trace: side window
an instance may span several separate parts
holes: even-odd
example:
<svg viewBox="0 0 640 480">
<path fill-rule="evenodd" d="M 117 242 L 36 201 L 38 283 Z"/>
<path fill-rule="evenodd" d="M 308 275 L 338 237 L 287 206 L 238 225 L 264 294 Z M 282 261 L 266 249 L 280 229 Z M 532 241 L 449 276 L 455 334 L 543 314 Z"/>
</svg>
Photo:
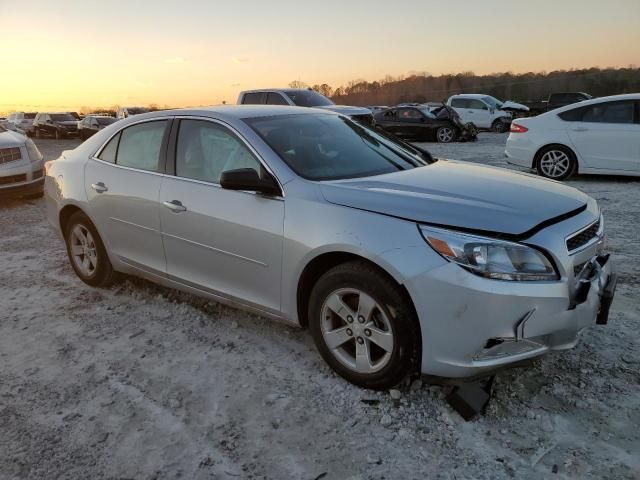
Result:
<svg viewBox="0 0 640 480">
<path fill-rule="evenodd" d="M 226 128 L 215 123 L 197 120 L 181 120 L 176 149 L 176 176 L 219 184 L 222 172 L 230 170 L 245 168 L 253 168 L 260 176 L 261 172 L 261 166 L 242 141 Z"/>
<path fill-rule="evenodd" d="M 464 99 L 460 98 L 456 98 L 452 100 L 451 105 L 452 107 L 457 108 L 467 108 L 467 101 Z"/>
<path fill-rule="evenodd" d="M 242 104 L 263 104 L 264 102 L 264 94 L 261 92 L 255 92 L 253 93 L 248 93 L 244 94 L 242 102 Z"/>
<path fill-rule="evenodd" d="M 271 92 L 267 94 L 267 98 L 266 103 L 270 105 L 288 105 L 287 101 L 286 101 L 282 95 L 278 93 Z"/>
<path fill-rule="evenodd" d="M 140 124 L 134 125 L 123 130 L 120 135 L 119 145 L 117 151 L 116 163 L 119 165 L 139 169 L 156 172 L 160 170 L 159 165 L 160 151 L 165 130 L 167 123 L 166 119 L 161 121 L 152 121 Z"/>
<path fill-rule="evenodd" d="M 413 121 L 418 120 L 422 118 L 422 114 L 416 109 L 410 108 L 400 108 L 402 109 L 398 109 L 398 114 L 401 119 L 406 120 Z"/>
<path fill-rule="evenodd" d="M 98 156 L 99 159 L 110 163 L 115 163 L 117 151 L 121 133 L 118 133 L 112 138 L 102 150 Z"/>
<path fill-rule="evenodd" d="M 606 102 L 584 107 L 577 108 L 560 113 L 559 117 L 566 121 L 586 122 L 595 123 L 624 124 L 629 124 L 634 122 L 634 101 L 618 101 L 616 102 Z"/>
<path fill-rule="evenodd" d="M 488 107 L 482 101 L 475 99 L 468 99 L 467 102 L 468 102 L 468 106 L 467 108 L 473 109 L 484 110 L 488 110 Z"/>
<path fill-rule="evenodd" d="M 387 111 L 383 113 L 383 117 L 386 119 L 394 119 L 396 116 L 396 110 L 387 110 Z"/>
</svg>

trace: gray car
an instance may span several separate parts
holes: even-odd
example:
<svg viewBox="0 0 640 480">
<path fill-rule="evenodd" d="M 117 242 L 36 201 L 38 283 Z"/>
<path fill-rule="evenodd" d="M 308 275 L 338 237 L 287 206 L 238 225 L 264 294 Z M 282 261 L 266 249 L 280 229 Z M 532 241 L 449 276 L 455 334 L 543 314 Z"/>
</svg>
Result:
<svg viewBox="0 0 640 480">
<path fill-rule="evenodd" d="M 45 193 L 49 220 L 65 240 L 71 265 L 85 284 L 100 287 L 110 284 L 116 271 L 132 274 L 309 329 L 323 358 L 336 372 L 357 385 L 382 390 L 417 372 L 442 377 L 470 377 L 576 344 L 580 331 L 595 322 L 606 323 L 616 278 L 604 246 L 603 218 L 596 201 L 573 188 L 525 174 L 453 161 L 435 161 L 339 114 L 316 109 L 267 106 L 231 106 L 219 108 L 165 111 L 140 115 L 117 122 L 47 166 Z"/>
</svg>

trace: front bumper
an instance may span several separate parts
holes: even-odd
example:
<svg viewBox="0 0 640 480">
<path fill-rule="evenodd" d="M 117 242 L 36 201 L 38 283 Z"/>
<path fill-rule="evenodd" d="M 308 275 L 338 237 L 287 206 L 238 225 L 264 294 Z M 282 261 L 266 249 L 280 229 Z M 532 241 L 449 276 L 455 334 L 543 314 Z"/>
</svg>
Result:
<svg viewBox="0 0 640 480">
<path fill-rule="evenodd" d="M 44 178 L 42 177 L 37 180 L 19 184 L 0 187 L 0 199 L 13 198 L 17 198 L 25 196 L 34 195 L 42 193 L 44 188 Z"/>
<path fill-rule="evenodd" d="M 564 280 L 549 282 L 516 282 L 489 280 L 476 276 L 451 263 L 441 266 L 424 275 L 411 279 L 406 285 L 412 296 L 421 323 L 423 343 L 422 372 L 431 375 L 450 378 L 482 375 L 496 369 L 539 356 L 550 351 L 574 347 L 582 330 L 608 314 L 616 279 L 609 257 L 594 256 L 590 261 L 603 263 L 583 280 L 589 287 L 580 303 L 575 302 L 577 292 Z"/>
</svg>

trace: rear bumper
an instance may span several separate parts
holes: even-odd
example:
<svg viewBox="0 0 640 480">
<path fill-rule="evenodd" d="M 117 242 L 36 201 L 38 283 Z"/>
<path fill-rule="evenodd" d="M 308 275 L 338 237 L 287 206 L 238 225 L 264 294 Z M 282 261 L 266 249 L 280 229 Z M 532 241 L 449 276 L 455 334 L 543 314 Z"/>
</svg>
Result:
<svg viewBox="0 0 640 480">
<path fill-rule="evenodd" d="M 576 345 L 581 331 L 586 327 L 594 324 L 603 310 L 607 311 L 614 293 L 606 288 L 616 284 L 611 262 L 608 258 L 591 277 L 585 279 L 589 286 L 583 301 L 575 305 L 567 281 L 545 282 L 512 282 L 483 279 L 465 271 L 456 265 L 448 264 L 429 272 L 428 278 L 414 278 L 407 285 L 413 299 L 421 323 L 423 342 L 422 373 L 449 378 L 478 376 L 521 361 L 537 357 L 550 351 L 568 349 Z"/>
<path fill-rule="evenodd" d="M 44 188 L 44 178 L 42 177 L 37 180 L 19 184 L 0 187 L 0 199 L 13 198 L 18 198 L 23 196 L 34 195 L 42 193 Z"/>
<path fill-rule="evenodd" d="M 536 149 L 532 142 L 525 137 L 525 135 L 517 133 L 515 134 L 511 133 L 508 138 L 506 143 L 505 154 L 508 163 L 527 168 L 534 168 L 533 161 Z"/>
</svg>

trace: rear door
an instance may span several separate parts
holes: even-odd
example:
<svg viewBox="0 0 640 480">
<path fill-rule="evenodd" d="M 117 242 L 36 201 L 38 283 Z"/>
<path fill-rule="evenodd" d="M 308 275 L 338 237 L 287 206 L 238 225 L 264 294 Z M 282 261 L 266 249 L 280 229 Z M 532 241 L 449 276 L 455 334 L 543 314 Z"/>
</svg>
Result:
<svg viewBox="0 0 640 480">
<path fill-rule="evenodd" d="M 125 128 L 112 137 L 95 158 L 90 159 L 85 168 L 85 186 L 89 203 L 89 211 L 101 235 L 106 241 L 112 253 L 122 261 L 130 265 L 150 271 L 165 272 L 166 264 L 160 229 L 160 221 L 158 200 L 164 168 L 166 146 L 171 119 L 143 121 Z"/>
<path fill-rule="evenodd" d="M 640 126 L 637 109 L 637 103 L 632 100 L 622 100 L 594 104 L 564 112 L 559 116 L 567 122 L 567 131 L 579 155 L 582 166 L 597 169 L 627 171 L 640 171 Z"/>
<path fill-rule="evenodd" d="M 280 297 L 284 217 L 284 198 L 223 189 L 219 183 L 222 172 L 242 168 L 254 168 L 260 176 L 267 174 L 256 154 L 240 136 L 225 125 L 211 120 L 185 118 L 180 120 L 175 147 L 171 146 L 168 151 L 175 153 L 173 161 L 175 176 L 167 176 L 163 179 L 160 198 L 162 205 L 160 212 L 164 244 L 167 258 L 167 274 L 183 283 L 275 313 L 280 311 Z"/>
</svg>

